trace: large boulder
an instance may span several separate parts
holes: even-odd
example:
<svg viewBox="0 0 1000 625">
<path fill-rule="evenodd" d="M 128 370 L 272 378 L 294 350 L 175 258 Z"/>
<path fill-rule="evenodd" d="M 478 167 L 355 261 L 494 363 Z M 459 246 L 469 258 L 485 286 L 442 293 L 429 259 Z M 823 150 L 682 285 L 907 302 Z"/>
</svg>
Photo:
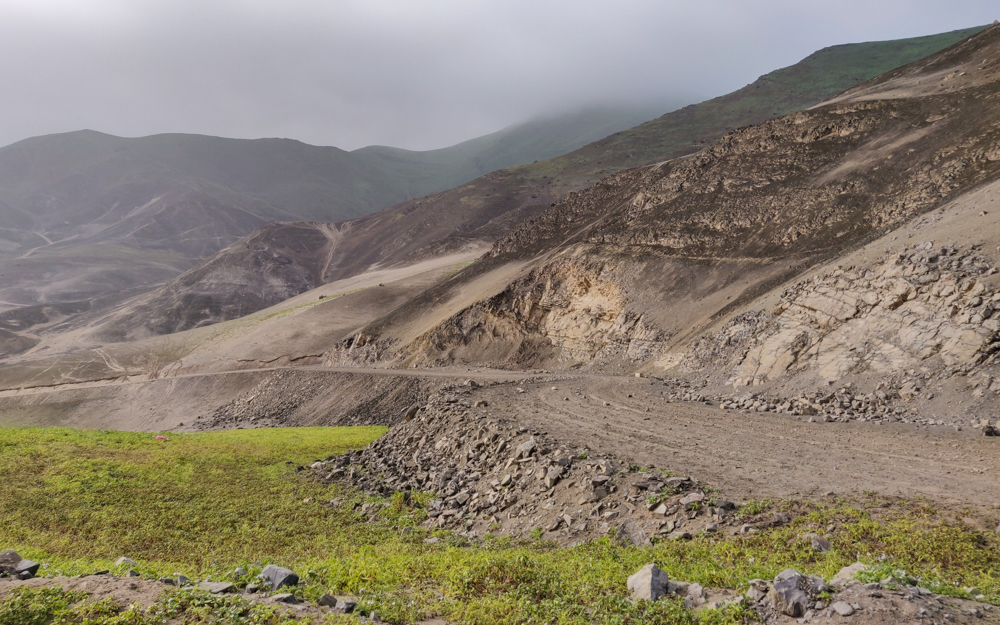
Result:
<svg viewBox="0 0 1000 625">
<path fill-rule="evenodd" d="M 268 565 L 263 570 L 261 575 L 271 586 L 272 591 L 284 586 L 293 586 L 297 585 L 299 580 L 298 575 L 289 569 L 272 565 Z"/>
<path fill-rule="evenodd" d="M 649 537 L 637 523 L 631 519 L 626 519 L 621 525 L 618 530 L 617 535 L 618 540 L 621 544 L 626 545 L 631 544 L 635 546 L 647 546 L 651 544 Z"/>
<path fill-rule="evenodd" d="M 31 560 L 23 559 L 15 550 L 10 549 L 0 552 L 0 576 L 4 576 L 19 577 L 23 579 L 32 577 L 36 574 L 40 564 Z"/>
<path fill-rule="evenodd" d="M 808 596 L 800 589 L 801 575 L 793 569 L 787 569 L 776 577 L 770 590 L 768 596 L 775 611 L 794 618 L 802 617 L 809 602 Z"/>
<path fill-rule="evenodd" d="M 667 594 L 669 580 L 668 575 L 654 564 L 648 564 L 627 579 L 628 589 L 632 597 L 637 600 L 642 599 L 654 601 Z"/>
</svg>

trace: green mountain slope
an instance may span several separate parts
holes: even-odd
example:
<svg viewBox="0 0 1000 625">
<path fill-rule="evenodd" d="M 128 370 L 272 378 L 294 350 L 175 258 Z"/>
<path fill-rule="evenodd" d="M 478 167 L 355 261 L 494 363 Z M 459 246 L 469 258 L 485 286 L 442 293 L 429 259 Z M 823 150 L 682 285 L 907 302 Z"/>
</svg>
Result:
<svg viewBox="0 0 1000 625">
<path fill-rule="evenodd" d="M 928 56 L 981 31 L 985 26 L 909 39 L 839 45 L 819 50 L 794 65 L 768 73 L 749 85 L 729 94 L 672 112 L 594 143 L 541 167 L 526 167 L 529 176 L 562 174 L 574 177 L 570 184 L 576 186 L 582 176 L 591 182 L 599 176 L 693 152 L 729 131 L 767 119 L 782 116 L 808 107 L 888 71 Z"/>
<path fill-rule="evenodd" d="M 443 149 L 418 152 L 383 146 L 372 146 L 353 151 L 351 155 L 368 157 L 370 165 L 382 168 L 383 172 L 398 182 L 422 171 L 415 164 L 434 170 L 435 191 L 453 187 L 495 170 L 552 158 L 565 154 L 611 134 L 651 119 L 661 113 L 662 109 L 634 109 L 592 108 L 573 113 L 539 119 L 511 126 L 500 131 Z"/>
</svg>

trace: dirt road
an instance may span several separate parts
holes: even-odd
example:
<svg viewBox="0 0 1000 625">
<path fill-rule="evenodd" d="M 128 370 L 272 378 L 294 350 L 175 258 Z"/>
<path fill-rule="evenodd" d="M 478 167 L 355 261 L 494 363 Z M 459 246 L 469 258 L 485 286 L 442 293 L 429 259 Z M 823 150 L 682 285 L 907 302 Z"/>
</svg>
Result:
<svg viewBox="0 0 1000 625">
<path fill-rule="evenodd" d="M 639 465 L 654 465 L 713 484 L 734 498 L 794 497 L 858 493 L 868 490 L 890 495 L 921 496 L 985 507 L 1000 507 L 998 452 L 1000 438 L 986 438 L 973 429 L 929 428 L 901 424 L 881 425 L 866 423 L 808 423 L 804 417 L 766 413 L 742 413 L 699 404 L 668 402 L 662 398 L 663 384 L 655 380 L 596 376 L 582 376 L 549 383 L 523 386 L 524 394 L 509 386 L 486 388 L 481 393 L 490 403 L 490 412 L 512 417 L 522 425 L 534 426 L 569 444 L 603 453 L 614 453 Z"/>
<path fill-rule="evenodd" d="M 474 395 L 489 401 L 489 412 L 545 431 L 568 444 L 617 455 L 639 465 L 655 465 L 713 484 L 735 499 L 812 496 L 874 491 L 889 495 L 921 496 L 984 507 L 1000 507 L 998 448 L 1000 437 L 986 438 L 975 429 L 929 428 L 905 424 L 879 425 L 868 423 L 809 423 L 803 418 L 770 413 L 743 413 L 700 404 L 669 402 L 662 396 L 670 391 L 658 380 L 579 373 L 546 374 L 546 381 L 521 385 L 525 392 L 518 392 L 517 380 L 542 379 L 520 372 L 456 368 L 403 370 L 307 367 L 184 375 L 166 379 L 87 383 L 0 393 L 0 422 L 134 429 L 167 429 L 207 414 L 260 384 L 269 375 L 295 372 L 304 379 L 321 375 L 333 389 L 360 375 L 371 375 L 373 393 L 390 396 L 395 376 L 402 385 L 416 377 L 438 384 L 459 384 L 466 379 L 502 383 L 481 388 Z M 347 409 L 340 393 L 327 393 L 300 406 L 290 426 L 313 412 L 336 415 Z M 117 414 L 110 408 L 128 398 L 129 414 Z"/>
</svg>

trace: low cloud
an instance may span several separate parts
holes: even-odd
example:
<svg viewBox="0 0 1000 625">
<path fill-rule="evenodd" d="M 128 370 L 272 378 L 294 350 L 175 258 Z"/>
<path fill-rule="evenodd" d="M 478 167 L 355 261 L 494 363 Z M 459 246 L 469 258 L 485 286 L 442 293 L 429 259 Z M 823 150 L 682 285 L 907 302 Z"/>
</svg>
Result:
<svg viewBox="0 0 1000 625">
<path fill-rule="evenodd" d="M 924 35 L 992 22 L 1000 14 L 991 2 L 846 1 L 835 3 L 644 0 L 595 1 L 336 0 L 196 0 L 8 0 L 0 6 L 0 146 L 35 135 L 89 128 L 128 137 L 174 131 L 247 138 L 278 136 L 352 149 L 373 143 L 418 149 L 441 147 L 540 115 L 595 105 L 662 106 L 695 101 L 740 87 L 766 72 L 795 62 L 815 50 L 833 44 Z"/>
</svg>

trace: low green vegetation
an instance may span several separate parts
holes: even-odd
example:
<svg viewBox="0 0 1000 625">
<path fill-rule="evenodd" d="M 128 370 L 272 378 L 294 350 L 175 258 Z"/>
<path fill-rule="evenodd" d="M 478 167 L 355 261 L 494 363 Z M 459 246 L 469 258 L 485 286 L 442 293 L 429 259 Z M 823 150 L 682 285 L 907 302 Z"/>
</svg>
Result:
<svg viewBox="0 0 1000 625">
<path fill-rule="evenodd" d="M 163 434 L 143 433 L 31 428 L 0 429 L 0 474 L 5 478 L 0 493 L 0 545 L 50 563 L 55 570 L 81 571 L 93 566 L 107 568 L 113 560 L 125 554 L 134 559 L 188 570 L 203 571 L 235 561 L 268 558 L 299 560 L 337 535 L 342 521 L 325 505 L 339 490 L 301 478 L 296 469 L 305 463 L 367 444 L 386 431 L 381 427 L 357 428 L 294 428 Z"/>
<path fill-rule="evenodd" d="M 136 560 L 142 578 L 153 579 L 178 572 L 192 578 L 247 584 L 270 561 L 295 569 L 302 579 L 297 596 L 313 602 L 323 593 L 356 596 L 363 613 L 377 612 L 385 622 L 410 623 L 439 615 L 451 622 L 522 624 L 741 623 L 749 614 L 744 607 L 692 612 L 676 601 L 630 603 L 625 586 L 627 576 L 654 561 L 674 579 L 700 583 L 705 587 L 745 589 L 750 578 L 769 578 L 788 567 L 830 578 L 842 567 L 859 560 L 873 565 L 869 578 L 891 577 L 958 597 L 980 592 L 991 602 L 1000 603 L 1000 556 L 995 535 L 963 523 L 964 511 L 940 511 L 919 502 L 873 498 L 826 503 L 749 502 L 740 509 L 740 521 L 761 526 L 759 533 L 699 535 L 688 541 L 665 541 L 646 548 L 623 546 L 610 537 L 564 549 L 541 540 L 541 531 L 521 540 L 489 535 L 480 540 L 423 528 L 427 496 L 372 499 L 337 485 L 319 484 L 298 468 L 316 459 L 362 445 L 380 435 L 381 428 L 319 428 L 227 431 L 195 434 L 164 434 L 169 440 L 156 440 L 153 434 L 28 428 L 0 430 L 0 546 L 45 563 L 41 575 L 78 575 L 105 569 L 124 574 L 113 562 L 122 555 Z M 151 607 L 131 607 L 51 589 L 19 590 L 0 600 L 0 625 L 43 623 L 142 625 L 153 622 L 259 624 L 291 623 L 297 617 L 234 596 L 214 597 L 194 588 L 168 591 Z M 834 545 L 828 553 L 814 552 L 806 533 L 825 533 Z M 768 521 L 781 511 L 793 521 L 767 530 Z M 248 574 L 234 578 L 235 567 L 243 566 Z M 372 504 L 374 512 L 362 513 L 361 503 Z"/>
</svg>

